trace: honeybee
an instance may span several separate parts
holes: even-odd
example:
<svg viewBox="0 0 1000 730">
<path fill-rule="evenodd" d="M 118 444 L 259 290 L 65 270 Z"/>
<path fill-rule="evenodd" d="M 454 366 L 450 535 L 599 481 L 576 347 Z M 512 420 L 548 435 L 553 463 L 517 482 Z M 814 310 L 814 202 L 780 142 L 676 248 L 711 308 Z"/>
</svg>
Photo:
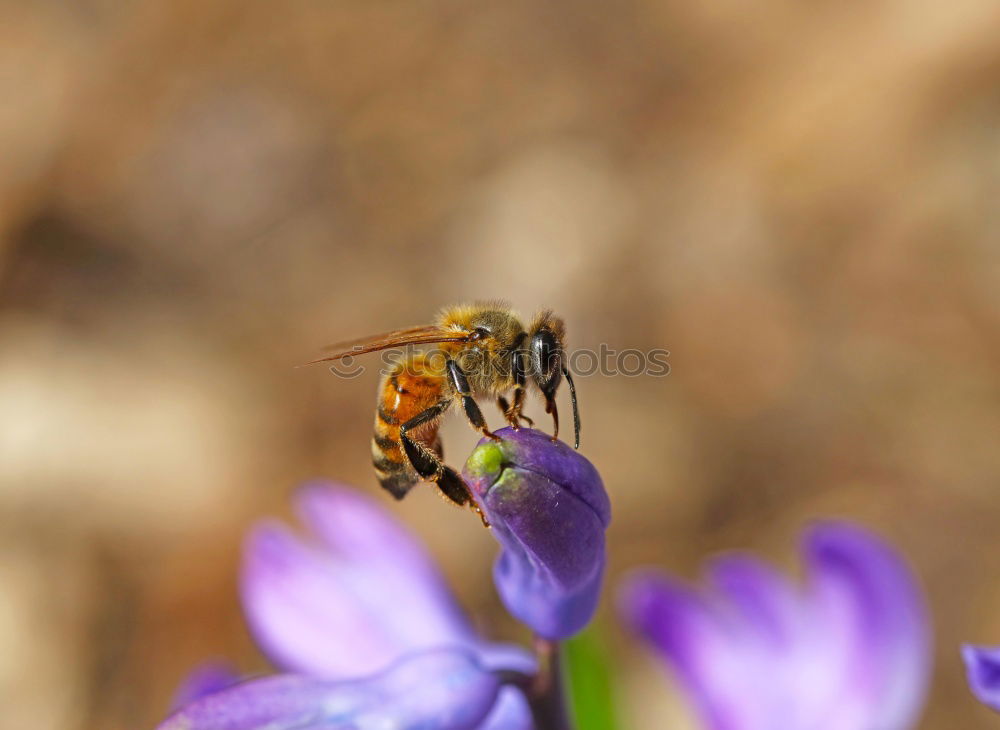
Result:
<svg viewBox="0 0 1000 730">
<path fill-rule="evenodd" d="M 400 500 L 421 480 L 433 482 L 446 498 L 458 505 L 470 505 L 489 526 L 460 475 L 443 461 L 443 450 L 438 431 L 440 418 L 458 402 L 472 427 L 487 437 L 500 440 L 489 428 L 475 398 L 494 397 L 508 424 L 515 430 L 533 421 L 522 413 L 528 386 L 535 386 L 545 401 L 545 411 L 553 417 L 553 441 L 559 436 L 559 421 L 555 395 L 563 377 L 569 385 L 573 409 L 575 446 L 579 447 L 580 421 L 574 383 L 565 362 L 565 323 L 548 310 L 539 313 L 527 329 L 510 307 L 498 302 L 447 307 L 438 314 L 435 324 L 408 328 L 329 346 L 335 353 L 309 364 L 336 361 L 351 356 L 407 346 L 437 345 L 434 350 L 408 350 L 388 370 L 380 382 L 371 451 L 374 469 L 380 485 Z"/>
</svg>

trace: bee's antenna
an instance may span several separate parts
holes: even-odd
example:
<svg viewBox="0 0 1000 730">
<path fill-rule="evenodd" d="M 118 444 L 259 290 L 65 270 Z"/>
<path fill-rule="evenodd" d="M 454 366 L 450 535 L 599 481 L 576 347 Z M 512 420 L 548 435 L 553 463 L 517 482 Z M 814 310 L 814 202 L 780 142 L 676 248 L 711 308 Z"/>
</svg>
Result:
<svg viewBox="0 0 1000 730">
<path fill-rule="evenodd" d="M 575 448 L 578 449 L 580 442 L 580 430 L 581 426 L 578 408 L 577 397 L 574 383 L 569 369 L 563 364 L 562 372 L 566 379 L 570 389 L 571 400 L 573 411 L 575 442 Z"/>
</svg>

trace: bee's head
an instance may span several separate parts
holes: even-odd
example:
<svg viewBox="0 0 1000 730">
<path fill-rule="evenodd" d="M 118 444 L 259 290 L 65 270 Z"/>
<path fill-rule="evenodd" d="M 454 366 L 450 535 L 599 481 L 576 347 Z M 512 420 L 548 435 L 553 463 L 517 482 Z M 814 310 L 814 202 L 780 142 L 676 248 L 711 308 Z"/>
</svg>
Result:
<svg viewBox="0 0 1000 730">
<path fill-rule="evenodd" d="M 551 312 L 544 312 L 536 318 L 529 333 L 530 373 L 533 380 L 548 402 L 552 400 L 561 381 L 565 365 L 564 338 L 565 328 L 561 319 L 552 316 Z"/>
<path fill-rule="evenodd" d="M 558 433 L 558 417 L 555 394 L 564 376 L 569 385 L 574 419 L 575 447 L 579 447 L 580 420 L 574 383 L 566 362 L 565 343 L 565 327 L 563 321 L 547 311 L 537 316 L 529 331 L 529 345 L 531 378 L 544 396 L 546 403 L 546 412 L 552 414 L 555 425 L 555 432 Z"/>
</svg>

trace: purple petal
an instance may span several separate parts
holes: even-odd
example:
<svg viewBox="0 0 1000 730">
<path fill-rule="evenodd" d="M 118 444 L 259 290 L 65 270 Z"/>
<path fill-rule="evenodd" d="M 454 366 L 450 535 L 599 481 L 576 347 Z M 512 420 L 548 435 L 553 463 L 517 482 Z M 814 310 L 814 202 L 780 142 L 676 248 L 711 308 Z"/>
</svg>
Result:
<svg viewBox="0 0 1000 730">
<path fill-rule="evenodd" d="M 178 688 L 171 704 L 172 709 L 181 707 L 196 700 L 227 688 L 241 681 L 241 677 L 237 674 L 230 664 L 220 661 L 211 661 L 200 665 L 187 676 Z"/>
<path fill-rule="evenodd" d="M 770 565 L 749 555 L 733 554 L 715 560 L 710 564 L 708 572 L 709 583 L 732 609 L 746 631 L 754 633 L 761 643 L 778 651 L 788 648 L 797 637 L 795 631 L 798 620 L 799 596 L 786 578 Z"/>
<path fill-rule="evenodd" d="M 302 542 L 280 524 L 261 524 L 250 533 L 246 544 L 242 583 L 243 605 L 251 631 L 269 658 L 282 668 L 330 678 L 360 676 L 383 668 L 401 653 L 345 585 L 328 556 Z"/>
<path fill-rule="evenodd" d="M 627 581 L 620 604 L 624 619 L 666 659 L 710 727 L 716 730 L 839 730 L 858 727 L 897 730 L 912 727 L 923 701 L 929 663 L 929 645 L 923 601 L 914 579 L 900 558 L 877 538 L 857 528 L 841 524 L 825 524 L 810 531 L 805 550 L 810 570 L 809 591 L 798 590 L 768 565 L 748 556 L 731 556 L 714 561 L 709 571 L 708 590 L 696 590 L 647 572 Z"/>
<path fill-rule="evenodd" d="M 619 601 L 620 609 L 626 623 L 649 643 L 670 665 L 709 727 L 719 730 L 750 727 L 740 720 L 750 714 L 740 696 L 739 686 L 735 700 L 730 696 L 733 689 L 727 677 L 739 676 L 738 665 L 742 658 L 731 646 L 721 621 L 708 601 L 692 589 L 652 572 L 641 572 L 633 575 L 623 583 Z"/>
<path fill-rule="evenodd" d="M 463 643 L 472 640 L 471 631 L 421 544 L 373 502 L 351 490 L 310 486 L 298 493 L 297 506 L 305 521 L 323 540 L 306 542 L 278 524 L 262 524 L 251 533 L 246 543 L 242 584 L 243 606 L 253 634 L 268 656 L 284 669 L 331 678 L 360 676 L 380 670 L 406 652 L 425 647 Z M 406 611 L 398 609 L 401 596 L 406 598 Z"/>
<path fill-rule="evenodd" d="M 1000 711 L 1000 648 L 991 648 L 966 645 L 962 647 L 962 656 L 966 666 L 968 684 L 973 693 L 979 701 L 995 710 Z"/>
<path fill-rule="evenodd" d="M 715 683 L 727 682 L 732 705 L 740 706 L 741 726 L 797 729 L 803 727 L 827 729 L 856 726 L 867 710 L 842 692 L 842 666 L 830 659 L 833 653 L 824 638 L 829 635 L 810 612 L 807 597 L 771 566 L 749 555 L 734 555 L 713 561 L 708 572 L 708 582 L 719 615 L 727 634 L 727 650 L 738 647 L 740 671 L 736 680 L 731 672 Z"/>
<path fill-rule="evenodd" d="M 422 591 L 427 584 L 438 583 L 435 598 L 448 591 L 435 563 L 420 540 L 408 530 L 377 502 L 355 489 L 313 481 L 299 488 L 294 497 L 295 510 L 302 522 L 328 551 L 346 561 L 376 563 L 410 576 Z"/>
<path fill-rule="evenodd" d="M 201 699 L 186 707 L 159 726 L 159 730 L 374 730 L 381 728 L 400 730 L 471 730 L 480 727 L 496 703 L 500 686 L 495 676 L 482 667 L 471 653 L 458 650 L 439 650 L 409 656 L 382 673 L 365 679 L 339 682 L 292 675 L 281 675 L 243 683 Z"/>
<path fill-rule="evenodd" d="M 534 674 L 538 668 L 538 663 L 535 655 L 519 645 L 494 643 L 481 641 L 471 646 L 475 650 L 480 661 L 486 668 L 492 671 L 507 670 L 527 675 Z"/>
<path fill-rule="evenodd" d="M 931 640 L 926 606 L 916 579 L 902 558 L 883 541 L 863 529 L 844 523 L 826 523 L 814 527 L 807 536 L 804 547 L 809 568 L 817 629 L 822 627 L 830 660 L 842 659 L 845 672 L 845 695 L 851 694 L 866 705 L 865 721 L 872 726 L 889 730 L 913 727 L 923 706 L 931 667 Z"/>
<path fill-rule="evenodd" d="M 510 686 L 501 687 L 497 702 L 489 715 L 476 730 L 534 730 L 534 726 L 531 712 L 528 702 L 521 690 Z"/>
<path fill-rule="evenodd" d="M 521 648 L 487 644 L 474 633 L 423 545 L 375 502 L 351 489 L 311 484 L 296 494 L 296 508 L 313 536 L 303 540 L 279 523 L 261 523 L 250 534 L 245 544 L 241 584 L 243 606 L 252 634 L 269 658 L 283 669 L 332 679 L 357 677 L 380 671 L 405 653 L 442 646 L 465 646 L 479 650 L 490 667 L 522 670 L 533 665 L 531 657 Z"/>
<path fill-rule="evenodd" d="M 466 617 L 460 609 L 438 568 L 422 543 L 377 503 L 352 489 L 333 489 L 316 484 L 303 487 L 296 496 L 296 507 L 303 521 L 322 542 L 343 568 L 342 578 L 373 615 L 377 614 L 380 628 L 392 637 L 397 646 L 414 649 L 442 644 L 473 641 L 474 633 Z M 396 602 L 405 595 L 406 611 L 400 611 Z"/>
<path fill-rule="evenodd" d="M 508 610 L 541 636 L 552 639 L 567 638 L 582 629 L 591 618 L 598 602 L 605 561 L 605 531 L 610 519 L 610 504 L 598 472 L 585 458 L 562 442 L 552 442 L 548 435 L 529 429 L 507 429 L 498 432 L 504 441 L 482 440 L 466 464 L 465 477 L 492 524 L 494 534 L 503 549 L 494 568 L 494 579 L 501 598 Z"/>
</svg>

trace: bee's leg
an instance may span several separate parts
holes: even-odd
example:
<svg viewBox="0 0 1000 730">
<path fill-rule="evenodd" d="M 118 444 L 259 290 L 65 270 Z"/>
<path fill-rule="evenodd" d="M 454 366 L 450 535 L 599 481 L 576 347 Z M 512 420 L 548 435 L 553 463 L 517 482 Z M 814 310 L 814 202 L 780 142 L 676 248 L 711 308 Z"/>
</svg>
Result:
<svg viewBox="0 0 1000 730">
<path fill-rule="evenodd" d="M 437 482 L 443 493 L 456 504 L 463 505 L 467 503 L 469 496 L 468 490 L 449 490 L 450 483 L 443 485 L 438 482 L 446 467 L 437 453 L 425 443 L 415 438 L 411 432 L 441 416 L 451 404 L 450 400 L 445 399 L 426 409 L 402 424 L 399 432 L 404 452 L 413 468 L 422 479 Z"/>
<path fill-rule="evenodd" d="M 436 453 L 440 460 L 444 460 L 443 443 L 439 432 L 435 438 L 434 442 L 430 444 L 430 448 Z"/>
<path fill-rule="evenodd" d="M 502 440 L 490 431 L 483 415 L 477 403 L 473 397 L 466 375 L 455 360 L 448 360 L 447 364 L 450 382 L 454 393 L 461 398 L 463 408 L 468 419 L 474 428 L 490 439 L 497 441 Z"/>
<path fill-rule="evenodd" d="M 530 426 L 534 426 L 535 422 L 522 413 L 515 414 L 511 411 L 510 404 L 502 395 L 497 395 L 497 407 L 507 420 L 507 421 L 515 430 L 519 421 L 524 421 Z"/>
<path fill-rule="evenodd" d="M 527 354 L 519 346 L 511 352 L 511 371 L 514 382 L 513 406 L 507 406 L 506 399 L 501 398 L 498 402 L 502 402 L 502 408 L 509 424 L 515 430 L 520 429 L 520 421 L 524 420 L 532 427 L 533 421 L 521 413 L 524 403 L 526 391 L 527 369 Z"/>
<path fill-rule="evenodd" d="M 400 426 L 400 435 L 404 451 L 413 468 L 422 479 L 435 483 L 444 496 L 459 506 L 468 505 L 479 515 L 485 527 L 491 526 L 459 474 L 445 464 L 434 450 L 412 436 L 409 432 L 434 420 L 444 413 L 451 404 L 450 399 L 445 399 L 418 414 Z"/>
<path fill-rule="evenodd" d="M 516 430 L 519 428 L 519 422 L 524 421 L 530 426 L 534 425 L 533 420 L 522 413 L 514 413 L 505 397 L 498 395 L 497 402 L 498 406 L 512 428 Z"/>
<path fill-rule="evenodd" d="M 579 449 L 580 441 L 580 435 L 581 425 L 577 397 L 574 382 L 570 370 L 564 366 L 562 371 L 567 381 L 570 390 L 571 400 L 573 410 L 575 443 L 574 448 Z"/>
<path fill-rule="evenodd" d="M 529 426 L 534 426 L 533 420 L 523 414 L 522 411 L 524 405 L 526 390 L 523 385 L 515 385 L 513 397 L 513 403 L 507 415 L 511 425 L 517 428 L 520 420 L 526 421 Z"/>
<path fill-rule="evenodd" d="M 553 426 L 554 430 L 551 439 L 554 442 L 558 440 L 559 428 L 559 420 L 557 406 L 554 394 L 545 394 L 546 402 L 546 413 L 551 413 L 553 420 Z"/>
</svg>

